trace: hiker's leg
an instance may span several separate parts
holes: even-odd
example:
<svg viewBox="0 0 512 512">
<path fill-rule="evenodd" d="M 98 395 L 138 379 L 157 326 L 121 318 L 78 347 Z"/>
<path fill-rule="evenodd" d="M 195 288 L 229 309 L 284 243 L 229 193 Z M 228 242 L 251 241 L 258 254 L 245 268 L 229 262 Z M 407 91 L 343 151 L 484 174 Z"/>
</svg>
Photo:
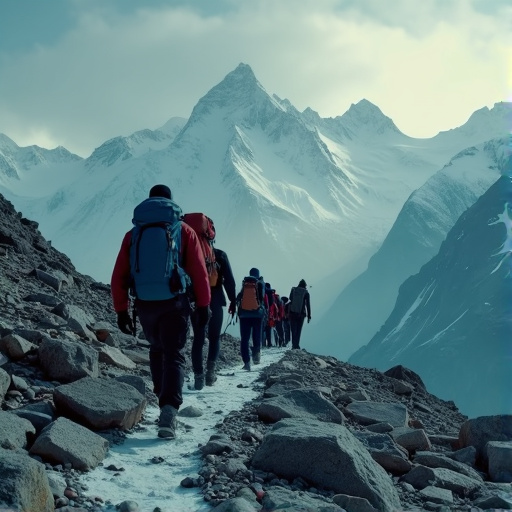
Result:
<svg viewBox="0 0 512 512">
<path fill-rule="evenodd" d="M 303 326 L 305 318 L 304 316 L 300 316 L 297 320 L 297 326 L 296 343 L 296 347 L 299 348 L 300 342 L 301 333 Z"/>
<path fill-rule="evenodd" d="M 254 318 L 253 321 L 252 337 L 253 341 L 253 347 L 252 351 L 253 355 L 257 353 L 260 353 L 261 349 L 261 333 L 262 331 L 261 326 L 262 318 Z"/>
<path fill-rule="evenodd" d="M 197 315 L 197 311 L 192 311 L 190 318 L 191 322 L 193 331 L 193 339 L 191 353 L 191 358 L 193 370 L 195 374 L 203 374 L 203 348 L 205 341 L 205 327 L 199 327 L 198 322 Z"/>
<path fill-rule="evenodd" d="M 215 362 L 217 360 L 220 349 L 220 337 L 223 320 L 223 306 L 219 304 L 211 304 L 211 316 L 208 325 L 208 336 L 209 344 L 207 361 L 211 361 Z"/>
<path fill-rule="evenodd" d="M 250 362 L 249 346 L 249 342 L 251 334 L 251 326 L 249 318 L 240 318 L 240 350 L 242 359 L 244 363 Z"/>
<path fill-rule="evenodd" d="M 294 316 L 290 318 L 290 322 L 291 338 L 292 348 L 298 348 L 299 339 L 298 330 L 298 322 L 297 324 L 298 319 Z"/>
</svg>

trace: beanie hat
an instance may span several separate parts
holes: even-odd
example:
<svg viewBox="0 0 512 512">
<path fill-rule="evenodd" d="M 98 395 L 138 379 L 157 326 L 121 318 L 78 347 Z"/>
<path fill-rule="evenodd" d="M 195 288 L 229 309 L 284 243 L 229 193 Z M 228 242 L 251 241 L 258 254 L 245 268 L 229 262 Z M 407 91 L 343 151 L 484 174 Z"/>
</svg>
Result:
<svg viewBox="0 0 512 512">
<path fill-rule="evenodd" d="M 269 290 L 271 289 L 271 287 L 270 283 L 266 282 L 265 284 L 265 288 Z"/>
<path fill-rule="evenodd" d="M 284 296 L 282 297 L 281 298 L 281 299 L 283 303 L 287 303 L 289 299 L 287 298 L 289 297 Z"/>
<path fill-rule="evenodd" d="M 159 184 L 152 187 L 149 193 L 149 197 L 163 197 L 168 199 L 172 199 L 171 189 L 167 186 L 162 184 Z"/>
<path fill-rule="evenodd" d="M 301 279 L 298 285 L 300 287 L 306 288 L 305 287 L 307 286 L 305 280 L 303 279 Z"/>
<path fill-rule="evenodd" d="M 249 274 L 250 276 L 258 278 L 260 277 L 260 274 L 259 269 L 255 268 L 251 268 Z"/>
</svg>

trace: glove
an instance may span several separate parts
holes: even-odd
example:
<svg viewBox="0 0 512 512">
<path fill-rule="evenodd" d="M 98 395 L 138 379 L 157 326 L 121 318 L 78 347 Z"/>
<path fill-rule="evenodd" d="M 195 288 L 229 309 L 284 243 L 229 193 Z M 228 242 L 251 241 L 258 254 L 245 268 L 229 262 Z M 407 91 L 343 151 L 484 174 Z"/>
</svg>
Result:
<svg viewBox="0 0 512 512">
<path fill-rule="evenodd" d="M 200 307 L 197 307 L 196 311 L 197 317 L 197 322 L 199 327 L 205 327 L 207 324 L 209 320 L 210 315 L 210 311 L 209 306 L 204 306 Z"/>
<path fill-rule="evenodd" d="M 310 323 L 311 317 L 312 316 L 308 316 L 307 321 L 307 323 Z"/>
<path fill-rule="evenodd" d="M 134 327 L 131 319 L 127 310 L 117 312 L 117 324 L 120 330 L 124 333 L 130 335 L 134 333 Z"/>
<path fill-rule="evenodd" d="M 234 316 L 234 315 L 236 311 L 236 301 L 232 300 L 234 301 L 231 301 L 228 309 L 228 314 L 232 315 L 230 316 Z"/>
</svg>

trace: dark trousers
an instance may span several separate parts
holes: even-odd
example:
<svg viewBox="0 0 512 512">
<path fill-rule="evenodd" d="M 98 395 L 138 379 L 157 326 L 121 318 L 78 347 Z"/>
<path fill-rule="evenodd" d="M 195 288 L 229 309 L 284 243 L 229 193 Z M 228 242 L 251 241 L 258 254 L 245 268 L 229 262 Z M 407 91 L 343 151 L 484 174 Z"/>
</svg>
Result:
<svg viewBox="0 0 512 512">
<path fill-rule="evenodd" d="M 283 322 L 284 345 L 285 346 L 290 342 L 291 338 L 290 322 L 289 319 L 284 319 Z"/>
<path fill-rule="evenodd" d="M 264 329 L 264 331 L 263 346 L 270 347 L 272 346 L 272 332 L 273 328 L 267 324 Z"/>
<path fill-rule="evenodd" d="M 137 301 L 136 306 L 138 316 L 146 338 L 150 344 L 149 356 L 150 360 L 150 369 L 153 382 L 153 390 L 159 400 L 159 406 L 170 405 L 178 409 L 183 402 L 182 391 L 184 380 L 185 358 L 183 352 L 185 346 L 190 312 L 190 307 L 187 297 L 176 299 L 162 301 Z"/>
<path fill-rule="evenodd" d="M 253 343 L 252 350 L 253 355 L 258 352 L 260 352 L 261 346 L 261 333 L 262 331 L 261 326 L 262 318 L 252 317 L 245 318 L 239 317 L 240 325 L 240 334 L 241 340 L 240 344 L 241 356 L 244 364 L 250 362 L 250 351 L 249 346 L 251 338 Z"/>
<path fill-rule="evenodd" d="M 280 346 L 281 348 L 284 344 L 284 336 L 283 321 L 281 320 L 276 322 L 276 326 L 275 331 L 277 336 L 276 345 Z"/>
<path fill-rule="evenodd" d="M 218 357 L 220 349 L 220 337 L 223 320 L 223 306 L 219 304 L 210 304 L 211 316 L 207 325 L 205 328 L 199 328 L 197 324 L 197 316 L 194 311 L 191 315 L 191 322 L 193 330 L 193 338 L 191 354 L 192 365 L 194 373 L 202 374 L 204 370 L 203 361 L 203 348 L 205 341 L 206 333 L 209 341 L 207 361 L 215 362 Z"/>
<path fill-rule="evenodd" d="M 293 349 L 297 349 L 300 348 L 300 340 L 302 328 L 304 323 L 305 317 L 301 315 L 290 314 L 289 321 L 290 319 L 291 340 Z"/>
</svg>

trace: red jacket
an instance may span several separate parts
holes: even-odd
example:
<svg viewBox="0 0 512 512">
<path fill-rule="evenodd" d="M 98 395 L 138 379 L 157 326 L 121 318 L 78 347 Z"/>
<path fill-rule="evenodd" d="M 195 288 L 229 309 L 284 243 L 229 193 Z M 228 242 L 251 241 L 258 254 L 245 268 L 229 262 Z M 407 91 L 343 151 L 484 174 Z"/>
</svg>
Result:
<svg viewBox="0 0 512 512">
<path fill-rule="evenodd" d="M 193 289 L 196 299 L 197 307 L 208 306 L 210 302 L 211 294 L 208 275 L 202 250 L 199 240 L 194 230 L 186 224 L 182 222 L 181 239 L 181 249 L 183 268 L 191 278 Z M 111 282 L 111 291 L 113 300 L 114 310 L 118 312 L 129 309 L 130 260 L 131 230 L 124 235 L 120 250 L 118 254 L 112 275 Z"/>
</svg>

